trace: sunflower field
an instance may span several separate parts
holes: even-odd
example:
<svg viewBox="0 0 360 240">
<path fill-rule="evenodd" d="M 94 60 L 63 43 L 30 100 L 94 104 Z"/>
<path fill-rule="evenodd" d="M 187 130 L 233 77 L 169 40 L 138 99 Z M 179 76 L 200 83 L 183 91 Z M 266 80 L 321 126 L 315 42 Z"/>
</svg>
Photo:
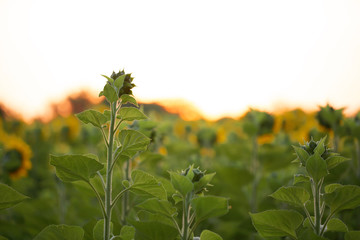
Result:
<svg viewBox="0 0 360 240">
<path fill-rule="evenodd" d="M 308 112 L 298 109 L 274 113 L 251 109 L 240 118 L 226 118 L 214 121 L 204 119 L 186 120 L 180 114 L 168 112 L 161 104 L 138 104 L 131 92 L 133 85 L 131 75 L 120 72 L 107 77 L 107 82 L 96 103 L 85 94 L 68 98 L 67 103 L 70 110 L 65 114 L 59 110 L 62 106 L 54 104 L 52 119 L 37 119 L 28 124 L 2 106 L 0 110 L 0 239 L 18 240 L 41 239 L 107 240 L 112 239 L 169 240 L 210 239 L 248 240 L 263 239 L 360 239 L 360 135 L 360 113 L 354 116 L 345 116 L 342 109 L 334 109 L 331 105 L 322 106 L 315 112 Z M 114 158 L 109 166 L 109 151 Z"/>
</svg>

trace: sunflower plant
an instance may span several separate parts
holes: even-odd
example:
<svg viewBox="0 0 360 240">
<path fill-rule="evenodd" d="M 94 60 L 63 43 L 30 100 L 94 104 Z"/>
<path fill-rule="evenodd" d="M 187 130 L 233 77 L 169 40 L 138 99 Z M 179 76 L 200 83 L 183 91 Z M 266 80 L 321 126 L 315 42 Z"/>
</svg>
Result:
<svg viewBox="0 0 360 240">
<path fill-rule="evenodd" d="M 86 110 L 76 115 L 79 120 L 86 124 L 90 124 L 101 132 L 106 149 L 107 155 L 106 160 L 102 160 L 92 154 L 75 154 L 59 156 L 50 155 L 50 164 L 54 166 L 56 170 L 56 175 L 64 182 L 84 182 L 92 189 L 98 201 L 102 214 L 102 218 L 98 220 L 93 229 L 93 237 L 95 240 L 126 239 L 132 239 L 123 236 L 133 236 L 135 231 L 133 227 L 129 226 L 123 226 L 120 233 L 115 234 L 113 230 L 112 213 L 119 200 L 123 197 L 125 193 L 130 191 L 140 195 L 155 197 L 161 197 L 165 194 L 165 190 L 159 181 L 149 174 L 139 170 L 133 170 L 131 173 L 131 179 L 124 181 L 122 189 L 116 189 L 113 184 L 114 178 L 114 173 L 117 168 L 121 168 L 122 164 L 137 154 L 147 149 L 150 139 L 140 132 L 126 127 L 130 123 L 135 120 L 142 120 L 148 118 L 142 111 L 138 109 L 138 105 L 135 99 L 132 95 L 132 89 L 135 85 L 132 83 L 133 79 L 130 74 L 125 74 L 124 71 L 114 72 L 110 77 L 103 75 L 107 80 L 103 90 L 100 92 L 99 96 L 104 96 L 110 107 L 102 112 L 90 109 Z M 69 237 L 65 239 L 82 239 L 85 231 L 80 227 L 76 226 L 58 225 L 51 225 L 38 234 L 35 239 L 56 239 L 63 239 L 64 235 Z"/>
<path fill-rule="evenodd" d="M 179 172 L 169 171 L 171 180 L 167 187 L 167 192 L 170 196 L 170 198 L 159 199 L 151 198 L 136 206 L 139 210 L 138 214 L 139 218 L 143 222 L 137 221 L 132 222 L 138 232 L 140 239 L 155 240 L 167 240 L 171 239 L 184 240 L 206 240 L 210 239 L 217 240 L 223 240 L 218 234 L 208 230 L 204 230 L 200 233 L 200 237 L 195 237 L 195 231 L 200 223 L 206 219 L 221 216 L 227 213 L 229 208 L 227 198 L 209 195 L 205 195 L 212 179 L 216 173 L 208 173 L 192 166 L 186 169 Z"/>
<path fill-rule="evenodd" d="M 293 186 L 283 186 L 269 196 L 273 198 L 295 207 L 295 210 L 269 210 L 257 213 L 250 213 L 251 218 L 254 226 L 260 235 L 265 238 L 282 237 L 288 237 L 289 239 L 302 240 L 314 239 L 315 240 L 323 240 L 328 239 L 327 232 L 345 232 L 345 240 L 352 240 L 359 239 L 360 231 L 349 231 L 347 225 L 336 216 L 343 210 L 353 209 L 360 206 L 360 187 L 355 185 L 343 185 L 339 183 L 331 182 L 331 177 L 327 178 L 330 174 L 331 170 L 348 159 L 339 155 L 326 146 L 325 142 L 326 138 L 317 141 L 312 140 L 302 145 L 293 147 L 297 157 L 295 162 L 300 165 L 300 173 L 294 176 Z M 300 210 L 303 214 L 299 213 Z"/>
<path fill-rule="evenodd" d="M 136 169 L 130 171 L 129 162 L 140 153 L 147 150 L 151 139 L 136 129 L 134 123 L 148 118 L 140 109 L 132 94 L 133 78 L 122 71 L 105 77 L 107 81 L 99 96 L 104 96 L 110 107 L 102 112 L 91 109 L 76 114 L 77 118 L 85 124 L 90 124 L 101 132 L 106 150 L 106 160 L 92 154 L 71 154 L 58 156 L 50 155 L 50 164 L 55 167 L 57 177 L 64 182 L 82 182 L 92 190 L 98 202 L 102 214 L 92 226 L 89 234 L 89 226 L 51 225 L 42 230 L 34 239 L 39 240 L 45 239 L 60 240 L 66 239 L 75 240 L 172 240 L 189 240 L 193 238 L 195 230 L 199 223 L 208 218 L 223 215 L 228 211 L 228 199 L 212 196 L 204 196 L 204 192 L 215 174 L 208 174 L 192 167 L 179 173 L 170 172 L 171 181 L 162 181 L 146 172 Z M 206 230 L 201 233 L 200 239 L 222 239 L 216 233 Z M 131 208 L 131 216 L 117 212 L 113 214 L 114 209 L 119 210 L 119 204 L 124 197 L 127 199 L 121 203 L 121 211 L 126 211 Z M 137 199 L 129 205 L 130 197 L 126 194 L 131 192 Z M 121 214 L 121 230 L 117 220 Z M 178 219 L 178 212 L 182 214 Z"/>
</svg>

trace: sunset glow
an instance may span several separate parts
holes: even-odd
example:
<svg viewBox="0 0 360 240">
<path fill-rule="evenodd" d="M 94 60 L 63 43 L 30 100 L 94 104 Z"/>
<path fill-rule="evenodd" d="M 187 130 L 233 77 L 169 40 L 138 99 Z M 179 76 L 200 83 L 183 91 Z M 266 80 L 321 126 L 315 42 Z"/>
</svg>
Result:
<svg viewBox="0 0 360 240">
<path fill-rule="evenodd" d="M 181 108 L 182 102 L 174 104 L 176 99 L 191 103 L 200 115 L 212 119 L 228 116 L 237 117 L 250 107 L 271 111 L 299 107 L 314 111 L 328 102 L 336 107 L 347 107 L 346 113 L 351 114 L 360 109 L 359 85 L 360 79 L 360 1 L 354 1 L 238 1 L 183 1 L 176 3 L 165 1 L 106 1 L 99 2 L 79 1 L 20 1 L 0 0 L 0 102 L 28 118 L 48 114 L 50 103 L 59 101 L 70 93 L 86 89 L 90 92 L 99 92 L 105 80 L 100 74 L 110 75 L 112 71 L 124 68 L 126 72 L 132 72 L 137 86 L 133 93 L 139 101 L 146 102 L 160 101 L 171 109 Z"/>
</svg>

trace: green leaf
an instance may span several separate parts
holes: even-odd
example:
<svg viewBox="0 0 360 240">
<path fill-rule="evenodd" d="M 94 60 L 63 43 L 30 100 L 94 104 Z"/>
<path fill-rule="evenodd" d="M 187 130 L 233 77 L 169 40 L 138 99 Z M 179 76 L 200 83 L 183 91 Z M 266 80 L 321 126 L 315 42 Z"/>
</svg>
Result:
<svg viewBox="0 0 360 240">
<path fill-rule="evenodd" d="M 150 199 L 149 199 L 137 205 L 136 207 L 147 211 L 152 213 L 156 213 L 161 214 L 170 218 L 176 215 L 177 215 L 177 208 L 173 207 L 173 206 L 169 201 L 165 200 L 161 200 L 154 198 Z"/>
<path fill-rule="evenodd" d="M 122 107 L 124 108 L 120 108 L 118 117 L 123 120 L 130 121 L 137 120 L 141 120 L 149 118 L 142 112 L 138 109 L 133 107 Z"/>
<path fill-rule="evenodd" d="M 199 181 L 194 183 L 194 190 L 196 194 L 198 192 L 207 186 L 212 180 L 216 173 L 211 173 L 209 174 L 205 174 Z"/>
<path fill-rule="evenodd" d="M 147 211 L 141 210 L 137 212 L 137 214 L 139 221 L 144 222 L 156 222 L 165 224 L 171 226 L 175 228 L 176 226 L 173 221 L 170 220 L 169 217 L 165 216 L 161 214 L 156 213 L 154 214 Z M 130 219 L 130 223 L 132 223 L 131 221 Z"/>
<path fill-rule="evenodd" d="M 131 176 L 133 181 L 133 185 L 131 185 L 130 190 L 136 194 L 141 195 L 145 195 L 158 198 L 161 199 L 167 199 L 167 195 L 165 190 L 161 183 L 156 180 L 156 178 L 149 174 L 143 171 L 139 170 L 133 170 L 131 174 Z"/>
<path fill-rule="evenodd" d="M 228 199 L 222 197 L 212 196 L 200 196 L 202 197 L 198 197 L 191 200 L 191 205 L 195 212 L 195 214 L 197 222 L 199 222 L 209 218 L 221 216 L 227 213 L 229 209 L 228 203 Z"/>
<path fill-rule="evenodd" d="M 329 239 L 318 236 L 314 233 L 313 229 L 309 228 L 300 228 L 298 232 L 298 240 L 327 240 Z"/>
<path fill-rule="evenodd" d="M 121 97 L 122 104 L 129 103 L 130 103 L 138 107 L 138 104 L 134 97 L 131 97 L 133 96 L 127 94 L 123 94 Z"/>
<path fill-rule="evenodd" d="M 103 95 L 105 96 L 109 103 L 116 102 L 118 100 L 118 96 L 116 92 L 116 91 L 113 86 L 108 83 L 104 86 L 104 88 L 102 92 Z"/>
<path fill-rule="evenodd" d="M 29 198 L 29 197 L 26 196 L 20 193 L 14 189 L 2 183 L 0 183 L 0 210 L 4 209 L 9 208 Z"/>
<path fill-rule="evenodd" d="M 82 112 L 74 115 L 85 124 L 89 123 L 96 127 L 101 128 L 102 128 L 102 125 L 106 123 L 108 120 L 108 118 L 103 114 L 97 111 L 93 110 L 86 110 Z"/>
<path fill-rule="evenodd" d="M 169 198 L 173 197 L 171 196 L 176 193 L 176 191 L 169 180 L 163 177 L 157 177 L 157 180 L 161 182 L 163 186 L 167 193 L 167 197 Z"/>
<path fill-rule="evenodd" d="M 294 180 L 293 185 L 294 185 L 301 182 L 309 182 L 310 180 L 311 179 L 307 176 L 301 174 L 297 174 L 295 175 L 294 176 Z"/>
<path fill-rule="evenodd" d="M 154 221 L 150 221 L 148 222 L 132 222 L 132 225 L 135 227 L 136 231 L 135 240 L 161 240 L 159 239 L 174 240 L 178 236 L 178 232 L 177 229 L 169 225 L 159 222 Z"/>
<path fill-rule="evenodd" d="M 135 236 L 135 228 L 131 226 L 125 225 L 121 228 L 120 234 L 120 238 L 123 240 L 133 240 Z"/>
<path fill-rule="evenodd" d="M 126 75 L 124 74 L 125 75 L 120 75 L 119 78 L 118 76 L 114 82 L 115 87 L 119 90 L 123 86 Z"/>
<path fill-rule="evenodd" d="M 254 226 L 260 235 L 265 238 L 291 236 L 296 239 L 296 230 L 301 224 L 303 220 L 303 216 L 299 213 L 295 211 L 291 210 L 269 210 L 264 212 L 256 213 L 250 213 L 251 218 Z"/>
<path fill-rule="evenodd" d="M 303 222 L 303 226 L 306 228 L 312 228 L 310 221 L 310 218 L 311 218 L 312 223 L 316 222 L 315 221 L 315 217 L 313 216 L 312 215 L 309 219 L 309 217 L 305 218 L 305 220 Z"/>
<path fill-rule="evenodd" d="M 306 163 L 308 158 L 309 158 L 309 154 L 302 148 L 301 147 L 293 146 L 293 147 L 298 158 L 302 164 L 303 165 L 305 166 Z"/>
<path fill-rule="evenodd" d="M 72 155 L 56 156 L 50 155 L 50 164 L 56 167 L 56 174 L 62 181 L 67 182 L 79 181 L 80 180 L 87 182 L 93 177 L 95 176 L 96 172 L 102 169 L 104 165 L 92 158 L 81 155 Z"/>
<path fill-rule="evenodd" d="M 360 238 L 360 231 L 350 231 L 346 233 L 345 234 L 345 240 L 359 240 Z"/>
<path fill-rule="evenodd" d="M 301 187 L 297 187 L 292 186 L 288 187 L 282 187 L 272 194 L 270 196 L 276 199 L 296 206 L 303 207 L 306 202 L 310 199 L 310 195 L 307 191 L 307 190 Z"/>
<path fill-rule="evenodd" d="M 120 155 L 124 155 L 130 158 L 140 151 L 145 151 L 150 142 L 150 138 L 149 138 L 140 132 L 139 132 L 135 130 L 121 130 L 119 134 L 119 141 L 121 144 Z"/>
<path fill-rule="evenodd" d="M 317 153 L 314 153 L 314 155 L 310 156 L 306 163 L 306 169 L 309 175 L 313 178 L 315 182 L 317 182 L 322 178 L 329 174 L 328 173 L 326 163 L 324 159 Z"/>
<path fill-rule="evenodd" d="M 341 219 L 335 218 L 331 218 L 333 219 L 330 219 L 326 227 L 326 231 L 344 232 L 348 232 L 348 229 L 345 223 L 340 220 Z"/>
<path fill-rule="evenodd" d="M 317 144 L 316 148 L 314 149 L 314 153 L 318 153 L 321 156 L 325 151 L 325 144 L 326 136 L 322 138 L 322 140 L 321 138 Z"/>
<path fill-rule="evenodd" d="M 115 81 L 113 79 L 105 75 L 100 75 L 106 78 L 110 83 L 113 83 Z"/>
<path fill-rule="evenodd" d="M 93 236 L 94 240 L 103 240 L 104 236 L 104 219 L 100 219 L 95 225 L 93 231 Z M 110 231 L 112 234 L 113 230 L 113 224 L 114 223 L 110 222 Z"/>
<path fill-rule="evenodd" d="M 183 197 L 179 194 L 175 193 L 177 194 L 173 194 L 172 197 L 173 201 L 174 199 L 175 205 L 178 204 L 178 203 L 183 201 Z"/>
<path fill-rule="evenodd" d="M 82 240 L 84 235 L 84 230 L 80 227 L 76 226 L 60 225 L 49 225 L 40 232 L 33 240 Z"/>
<path fill-rule="evenodd" d="M 83 240 L 94 240 L 93 235 L 93 231 L 94 227 L 97 222 L 97 220 L 93 218 L 89 221 L 82 227 L 84 231 L 84 236 Z"/>
<path fill-rule="evenodd" d="M 336 188 L 333 192 L 326 194 L 325 195 L 325 203 L 330 207 L 331 213 L 336 213 L 343 210 L 349 209 L 353 209 L 359 206 L 360 206 L 360 188 L 359 186 L 351 185 L 347 185 L 340 187 Z"/>
<path fill-rule="evenodd" d="M 7 240 L 9 239 L 2 236 L 0 236 L 0 240 Z"/>
<path fill-rule="evenodd" d="M 220 235 L 217 234 L 208 230 L 203 230 L 200 236 L 200 240 L 223 240 Z"/>
<path fill-rule="evenodd" d="M 175 189 L 180 192 L 180 194 L 184 197 L 194 189 L 194 186 L 190 179 L 178 173 L 173 172 L 169 172 L 172 184 Z"/>
<path fill-rule="evenodd" d="M 109 110 L 104 110 L 103 114 L 106 118 L 108 122 L 109 121 L 111 120 L 111 111 Z"/>
<path fill-rule="evenodd" d="M 331 156 L 326 159 L 327 167 L 329 170 L 334 168 L 341 163 L 347 161 L 351 159 L 340 156 Z"/>
<path fill-rule="evenodd" d="M 332 184 L 330 184 L 325 186 L 324 191 L 325 189 L 325 193 L 331 193 L 338 188 L 343 186 L 343 185 L 336 183 Z"/>
</svg>

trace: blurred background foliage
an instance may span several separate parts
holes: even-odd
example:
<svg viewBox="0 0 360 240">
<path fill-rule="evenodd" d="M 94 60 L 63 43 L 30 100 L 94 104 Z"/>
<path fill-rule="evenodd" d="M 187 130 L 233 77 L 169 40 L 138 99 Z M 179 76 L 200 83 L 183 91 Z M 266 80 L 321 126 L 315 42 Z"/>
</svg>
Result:
<svg viewBox="0 0 360 240">
<path fill-rule="evenodd" d="M 248 212 L 285 207 L 267 196 L 283 185 L 291 183 L 297 168 L 291 161 L 295 159 L 291 146 L 328 135 L 328 145 L 353 160 L 343 164 L 331 172 L 328 177 L 344 184 L 360 184 L 360 113 L 352 117 L 345 117 L 342 109 L 335 109 L 329 105 L 319 108 L 318 112 L 308 113 L 298 109 L 272 114 L 252 109 L 238 119 L 225 118 L 217 121 L 197 120 L 188 120 L 179 114 L 175 114 L 156 104 L 142 104 L 141 107 L 151 119 L 146 121 L 136 121 L 127 127 L 139 130 L 151 138 L 151 144 L 148 150 L 135 158 L 132 162 L 132 168 L 142 169 L 163 179 L 164 185 L 169 177 L 168 172 L 186 168 L 191 164 L 211 172 L 217 172 L 213 182 L 214 186 L 209 189 L 211 194 L 230 198 L 231 209 L 228 215 L 202 223 L 199 229 L 207 228 L 218 233 L 225 239 L 261 239 L 255 234 Z M 96 200 L 90 189 L 80 184 L 74 185 L 63 183 L 56 178 L 54 169 L 49 165 L 49 154 L 89 153 L 96 154 L 100 160 L 105 159 L 106 153 L 101 141 L 101 132 L 82 123 L 73 115 L 91 106 L 99 111 L 103 111 L 106 104 L 103 100 L 100 104 L 79 93 L 77 97 L 69 98 L 63 103 L 53 105 L 49 119 L 37 119 L 30 123 L 26 123 L 3 106 L 0 109 L 0 181 L 9 185 L 32 198 L 14 207 L 0 212 L 0 234 L 11 239 L 31 239 L 45 227 L 50 224 L 66 224 L 83 226 L 85 230 L 91 228 L 96 218 L 101 216 Z M 360 210 L 343 212 L 342 219 L 352 229 L 360 230 Z M 114 210 L 118 220 L 116 224 L 120 225 L 121 205 Z M 122 172 L 118 171 L 118 177 L 120 182 Z"/>
</svg>

